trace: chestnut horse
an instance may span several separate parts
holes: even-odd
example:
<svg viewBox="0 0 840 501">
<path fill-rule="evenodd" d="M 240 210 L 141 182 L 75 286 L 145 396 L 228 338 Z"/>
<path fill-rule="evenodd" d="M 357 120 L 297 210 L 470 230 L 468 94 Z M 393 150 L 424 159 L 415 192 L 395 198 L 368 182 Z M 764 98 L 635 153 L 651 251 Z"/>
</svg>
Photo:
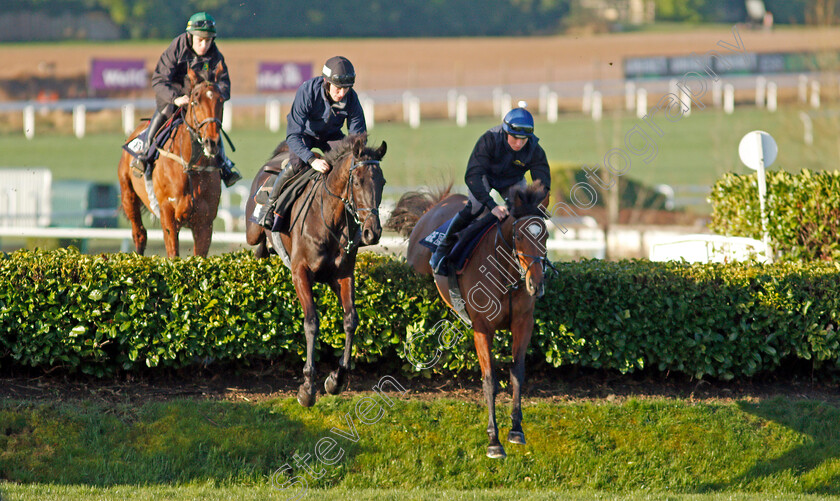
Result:
<svg viewBox="0 0 840 501">
<path fill-rule="evenodd" d="M 358 325 L 358 316 L 355 305 L 355 291 L 354 270 L 359 245 L 374 245 L 380 240 L 382 229 L 379 218 L 379 207 L 385 182 L 380 163 L 387 149 L 384 140 L 378 149 L 366 147 L 366 135 L 352 135 L 345 138 L 326 154 L 325 158 L 332 168 L 327 174 L 320 174 L 315 180 L 311 180 L 299 198 L 292 204 L 291 213 L 293 219 L 284 232 L 272 232 L 250 219 L 246 223 L 246 237 L 249 244 L 258 246 L 255 253 L 258 257 L 266 257 L 281 245 L 288 256 L 293 283 L 304 314 L 304 328 L 306 340 L 306 360 L 303 371 L 304 381 L 299 388 L 297 399 L 302 406 L 309 407 L 315 404 L 316 397 L 314 347 L 320 325 L 312 289 L 315 282 L 328 284 L 341 302 L 344 312 L 345 349 L 337 369 L 330 374 L 323 385 L 327 393 L 337 395 L 345 389 L 348 379 L 353 338 Z M 263 165 L 255 178 L 246 207 L 246 214 L 253 214 L 256 206 L 255 197 L 258 190 L 269 176 Z"/>
<path fill-rule="evenodd" d="M 145 176 L 133 177 L 130 167 L 132 156 L 124 150 L 119 163 L 118 174 L 121 190 L 122 207 L 132 226 L 132 234 L 136 252 L 143 255 L 147 243 L 147 232 L 140 217 L 143 206 L 160 218 L 167 256 L 172 257 L 179 255 L 179 232 L 182 226 L 190 226 L 194 240 L 194 255 L 206 256 L 211 243 L 213 222 L 216 217 L 221 193 L 221 178 L 216 158 L 221 148 L 221 122 L 223 99 L 216 81 L 223 68 L 220 63 L 208 80 L 201 81 L 192 69 L 187 70 L 190 83 L 189 103 L 183 111 L 183 120 L 173 131 L 161 149 L 166 150 L 157 158 L 150 183 Z M 133 140 L 143 130 L 141 125 L 131 135 L 129 140 Z M 154 196 L 149 196 L 150 186 Z"/>
<path fill-rule="evenodd" d="M 458 274 L 457 281 L 464 301 L 463 305 L 471 321 L 489 416 L 487 431 L 489 438 L 487 457 L 502 458 L 507 455 L 499 440 L 495 414 L 495 398 L 497 391 L 492 343 L 497 329 L 511 330 L 513 337 L 513 365 L 509 371 L 513 396 L 511 417 L 512 425 L 507 441 L 517 444 L 526 444 L 522 424 L 520 393 L 524 377 L 524 360 L 534 325 L 535 300 L 543 294 L 545 265 L 550 265 L 546 258 L 547 230 L 545 220 L 548 192 L 538 181 L 524 189 L 512 189 L 509 195 L 510 216 L 495 224 L 481 239 L 464 268 Z M 433 197 L 425 193 L 409 192 L 401 198 L 385 226 L 408 236 L 407 262 L 418 274 L 432 274 L 429 262 L 431 251 L 419 243 L 463 208 L 468 200 L 464 195 L 448 195 L 447 189 L 441 196 Z M 434 275 L 435 283 L 442 298 L 450 308 L 455 309 L 450 295 L 448 276 Z"/>
</svg>

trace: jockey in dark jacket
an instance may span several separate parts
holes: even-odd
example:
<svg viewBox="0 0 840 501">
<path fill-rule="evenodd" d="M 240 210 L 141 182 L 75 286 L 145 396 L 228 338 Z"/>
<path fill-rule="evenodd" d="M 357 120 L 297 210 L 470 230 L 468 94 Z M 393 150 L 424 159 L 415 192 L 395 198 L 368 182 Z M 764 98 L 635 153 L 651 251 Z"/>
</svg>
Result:
<svg viewBox="0 0 840 501">
<path fill-rule="evenodd" d="M 534 121 L 532 115 L 524 107 L 524 102 L 520 106 L 507 113 L 502 124 L 486 131 L 478 140 L 470 156 L 465 176 L 465 181 L 469 191 L 467 204 L 453 219 L 442 242 L 430 259 L 430 264 L 437 275 L 444 270 L 441 266 L 457 239 L 457 232 L 463 229 L 471 222 L 486 208 L 501 221 L 509 214 L 506 206 L 497 205 L 489 193 L 493 188 L 506 200 L 512 186 L 526 186 L 524 174 L 530 170 L 533 180 L 540 180 L 546 188 L 550 188 L 550 172 L 545 152 L 539 144 L 539 138 L 534 135 Z"/>
<path fill-rule="evenodd" d="M 273 207 L 287 181 L 302 170 L 311 167 L 321 173 L 326 173 L 330 168 L 329 163 L 312 152 L 313 147 L 325 152 L 329 151 L 334 143 L 345 137 L 342 128 L 346 122 L 349 135 L 366 133 L 366 124 L 359 98 L 353 87 L 355 80 L 355 71 L 351 62 L 344 57 L 336 56 L 327 60 L 321 74 L 303 83 L 298 89 L 290 112 L 287 117 L 287 130 L 286 143 L 290 151 L 289 166 L 277 177 L 272 192 L 259 217 L 259 222 L 267 228 L 271 228 L 273 221 Z"/>
<path fill-rule="evenodd" d="M 188 93 L 190 86 L 187 75 L 188 68 L 192 68 L 196 73 L 208 75 L 220 64 L 224 67 L 217 81 L 224 101 L 230 100 L 230 77 L 222 55 L 215 43 L 216 30 L 214 18 L 203 11 L 190 17 L 185 32 L 174 39 L 160 57 L 152 77 L 152 84 L 156 97 L 156 110 L 149 124 L 144 152 L 131 163 L 136 170 L 143 170 L 153 155 L 149 150 L 152 139 L 165 121 L 169 119 L 179 106 L 185 106 L 189 101 Z M 229 187 L 242 178 L 221 148 L 219 162 L 225 184 Z"/>
</svg>

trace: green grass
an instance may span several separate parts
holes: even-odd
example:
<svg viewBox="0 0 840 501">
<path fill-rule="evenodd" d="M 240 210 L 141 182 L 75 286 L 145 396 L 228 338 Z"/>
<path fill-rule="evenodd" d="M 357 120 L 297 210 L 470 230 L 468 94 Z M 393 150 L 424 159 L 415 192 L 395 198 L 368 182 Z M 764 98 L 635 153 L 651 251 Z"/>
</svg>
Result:
<svg viewBox="0 0 840 501">
<path fill-rule="evenodd" d="M 600 124 L 580 116 L 565 114 L 556 125 L 538 121 L 537 132 L 551 162 L 596 165 L 603 165 L 604 154 L 614 146 L 625 150 L 624 137 L 637 125 L 650 135 L 657 151 L 655 158 L 647 164 L 641 157 L 631 155 L 632 165 L 625 175 L 649 184 L 710 185 L 724 172 L 748 172 L 738 159 L 738 145 L 743 134 L 760 128 L 773 135 L 779 146 L 779 156 L 773 167 L 798 172 L 803 166 L 816 170 L 837 168 L 840 150 L 837 140 L 840 130 L 838 117 L 814 117 L 815 145 L 805 147 L 798 107 L 788 106 L 775 113 L 748 107 L 737 108 L 732 116 L 710 107 L 702 110 L 695 109 L 689 117 L 670 124 L 660 115 L 656 121 L 664 133 L 660 137 L 633 115 L 622 113 L 608 114 Z M 389 186 L 439 185 L 452 178 L 461 185 L 468 157 L 479 135 L 495 124 L 495 120 L 473 120 L 466 128 L 458 128 L 451 121 L 427 120 L 416 131 L 401 123 L 378 122 L 371 132 L 373 141 L 387 140 L 389 147 L 383 164 Z M 3 153 L 3 166 L 50 167 L 56 179 L 85 179 L 116 183 L 116 167 L 124 137 L 121 133 L 90 134 L 81 140 L 71 134 L 46 131 L 28 142 L 20 132 L 0 135 L 0 149 Z M 284 132 L 272 133 L 261 127 L 235 124 L 230 133 L 237 150 L 230 154 L 247 179 L 252 177 L 274 147 L 284 136 Z"/>
<path fill-rule="evenodd" d="M 213 491 L 212 499 L 255 499 L 275 494 L 269 486 L 271 474 L 296 455 L 312 454 L 320 438 L 333 437 L 344 454 L 334 465 L 310 463 L 324 474 L 315 480 L 298 468 L 295 473 L 308 479 L 309 488 L 329 499 L 339 499 L 341 491 L 370 492 L 370 499 L 403 499 L 403 491 L 419 489 L 413 499 L 425 499 L 441 490 L 464 493 L 462 499 L 506 499 L 490 495 L 500 489 L 519 489 L 528 495 L 522 499 L 544 499 L 547 491 L 570 493 L 569 499 L 612 499 L 695 499 L 729 499 L 742 492 L 746 499 L 808 499 L 805 495 L 840 496 L 840 408 L 818 401 L 771 400 L 703 403 L 661 399 L 570 403 L 526 402 L 524 409 L 527 446 L 506 445 L 507 460 L 486 459 L 486 412 L 482 404 L 454 400 L 419 401 L 394 397 L 394 407 L 385 409 L 380 421 L 365 425 L 353 412 L 360 398 L 323 397 L 313 409 L 303 409 L 290 397 L 257 404 L 188 400 L 139 404 L 104 404 L 89 402 L 43 404 L 5 401 L 0 409 L 0 479 L 10 482 L 0 485 L 2 499 L 35 497 L 39 499 L 84 498 L 177 499 L 204 498 L 204 491 Z M 332 427 L 348 430 L 346 415 L 351 414 L 359 437 L 356 443 L 329 432 Z M 498 409 L 502 434 L 509 428 L 506 405 Z"/>
</svg>

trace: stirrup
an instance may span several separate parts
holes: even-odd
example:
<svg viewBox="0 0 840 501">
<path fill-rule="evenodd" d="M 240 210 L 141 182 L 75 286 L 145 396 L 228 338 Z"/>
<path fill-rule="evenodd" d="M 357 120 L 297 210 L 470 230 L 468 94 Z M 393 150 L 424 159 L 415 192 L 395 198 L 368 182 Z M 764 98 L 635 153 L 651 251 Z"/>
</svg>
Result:
<svg viewBox="0 0 840 501">
<path fill-rule="evenodd" d="M 130 168 L 132 175 L 136 178 L 140 178 L 144 175 L 146 168 L 146 163 L 139 157 L 133 157 L 130 163 Z"/>
<path fill-rule="evenodd" d="M 230 188 L 237 182 L 241 180 L 242 178 L 241 174 L 236 170 L 231 170 L 227 176 L 225 176 L 223 180 L 226 187 Z"/>
<path fill-rule="evenodd" d="M 447 253 L 440 253 L 436 251 L 432 255 L 429 262 L 434 274 L 439 275 L 448 275 L 448 258 Z"/>
</svg>

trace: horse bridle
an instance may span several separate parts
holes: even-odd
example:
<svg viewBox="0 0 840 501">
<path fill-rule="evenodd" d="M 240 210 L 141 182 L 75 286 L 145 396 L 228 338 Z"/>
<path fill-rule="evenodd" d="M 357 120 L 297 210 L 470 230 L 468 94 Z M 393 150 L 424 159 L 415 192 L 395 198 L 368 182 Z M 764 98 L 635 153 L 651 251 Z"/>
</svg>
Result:
<svg viewBox="0 0 840 501">
<path fill-rule="evenodd" d="M 346 252 L 349 252 L 355 244 L 355 235 L 351 237 L 350 232 L 350 215 L 357 226 L 363 227 L 368 218 L 379 215 L 379 211 L 378 207 L 357 207 L 355 203 L 353 188 L 353 174 L 356 168 L 365 165 L 380 165 L 380 160 L 358 160 L 350 167 L 347 185 L 345 191 L 345 196 L 338 195 L 330 191 L 326 181 L 326 174 L 322 174 L 324 185 L 324 190 L 330 195 L 341 200 L 345 208 L 345 215 L 348 234 L 347 239 L 348 243 L 343 247 Z M 321 205 L 321 215 L 325 225 L 336 240 L 340 243 L 340 238 L 330 229 L 326 222 L 323 212 L 323 202 Z M 363 219 L 360 218 L 359 212 L 368 211 L 368 215 Z"/>
<path fill-rule="evenodd" d="M 516 250 L 517 233 L 516 228 L 517 223 L 524 222 L 534 219 L 542 221 L 542 217 L 532 215 L 512 220 L 512 244 L 508 244 L 501 232 L 501 224 L 497 224 L 497 230 L 496 241 L 501 241 L 507 249 L 515 263 L 520 276 L 518 280 L 506 286 L 508 290 L 514 290 L 518 289 L 519 285 L 524 282 L 531 267 L 537 262 L 541 263 L 544 274 L 549 266 L 553 271 L 557 271 L 545 254 L 541 256 L 528 254 Z M 528 257 L 533 258 L 527 268 L 522 267 L 519 257 Z M 498 245 L 495 250 L 498 252 Z"/>
<path fill-rule="evenodd" d="M 185 118 L 184 123 L 189 133 L 193 144 L 203 145 L 204 138 L 201 134 L 201 130 L 207 125 L 211 123 L 217 123 L 220 132 L 228 142 L 233 152 L 235 149 L 227 134 L 223 129 L 221 120 L 215 116 L 207 118 L 199 122 L 195 110 L 199 103 L 195 97 L 199 92 L 200 84 L 192 89 L 190 96 L 189 110 L 191 113 L 193 122 L 192 126 Z M 213 155 L 208 155 L 201 147 L 202 152 L 206 158 L 213 158 Z M 218 87 L 215 82 L 205 81 L 206 84 Z M 216 92 L 220 92 L 217 88 Z M 192 158 L 190 163 L 192 166 Z M 197 157 L 194 154 L 193 158 Z"/>
</svg>

